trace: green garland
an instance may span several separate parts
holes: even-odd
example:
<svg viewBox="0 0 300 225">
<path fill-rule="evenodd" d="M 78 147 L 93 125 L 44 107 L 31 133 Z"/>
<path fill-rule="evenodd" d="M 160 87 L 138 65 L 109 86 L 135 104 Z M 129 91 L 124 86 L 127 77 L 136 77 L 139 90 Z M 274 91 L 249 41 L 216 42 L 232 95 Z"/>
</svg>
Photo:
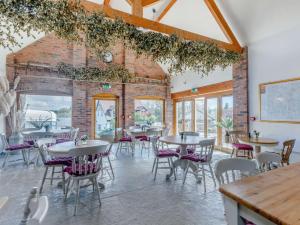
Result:
<svg viewBox="0 0 300 225">
<path fill-rule="evenodd" d="M 143 54 L 158 62 L 170 64 L 170 73 L 180 73 L 188 69 L 207 74 L 212 71 L 218 66 L 225 68 L 239 60 L 240 54 L 232 51 L 228 51 L 220 48 L 212 42 L 192 41 L 186 41 L 174 35 L 169 36 L 154 32 L 144 32 L 132 25 L 126 23 L 121 20 L 113 20 L 105 17 L 103 13 L 99 12 L 87 13 L 80 4 L 79 0 L 75 1 L 61 0 L 54 1 L 50 0 L 2 0 L 0 3 L 0 12 L 1 28 L 0 35 L 0 46 L 9 47 L 15 46 L 19 43 L 16 35 L 22 37 L 25 31 L 29 36 L 33 31 L 53 32 L 59 37 L 69 41 L 84 44 L 95 51 L 99 57 L 102 52 L 106 50 L 118 40 L 124 41 L 126 47 L 134 50 L 138 56 Z"/>
<path fill-rule="evenodd" d="M 71 79 L 76 80 L 92 81 L 103 82 L 130 82 L 134 77 L 128 70 L 121 65 L 113 65 L 115 64 L 109 65 L 106 69 L 102 69 L 97 67 L 79 67 L 77 68 L 70 65 L 63 63 L 61 63 L 57 65 L 58 73 L 62 74 Z"/>
</svg>

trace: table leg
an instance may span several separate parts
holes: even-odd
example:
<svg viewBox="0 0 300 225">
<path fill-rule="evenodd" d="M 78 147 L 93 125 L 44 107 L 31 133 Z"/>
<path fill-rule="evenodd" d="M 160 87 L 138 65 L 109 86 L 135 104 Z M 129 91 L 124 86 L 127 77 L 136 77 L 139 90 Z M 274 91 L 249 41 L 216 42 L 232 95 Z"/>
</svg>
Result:
<svg viewBox="0 0 300 225">
<path fill-rule="evenodd" d="M 228 224 L 231 225 L 243 225 L 244 223 L 241 218 L 239 214 L 239 212 L 238 203 L 232 199 L 229 198 L 225 196 L 223 196 L 225 212 L 226 219 Z"/>
<path fill-rule="evenodd" d="M 261 146 L 257 145 L 255 147 L 255 154 L 259 154 L 261 151 Z"/>
</svg>

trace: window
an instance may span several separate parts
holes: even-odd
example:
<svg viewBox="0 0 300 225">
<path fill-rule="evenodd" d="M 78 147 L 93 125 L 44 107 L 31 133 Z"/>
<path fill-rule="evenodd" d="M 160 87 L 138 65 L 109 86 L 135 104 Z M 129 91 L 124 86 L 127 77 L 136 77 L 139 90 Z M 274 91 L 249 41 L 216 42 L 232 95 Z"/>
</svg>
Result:
<svg viewBox="0 0 300 225">
<path fill-rule="evenodd" d="M 37 95 L 24 95 L 22 96 L 25 100 L 26 109 L 25 124 L 25 129 L 31 129 L 33 128 L 39 130 L 48 128 L 57 130 L 64 129 L 69 129 L 72 124 L 72 97 L 68 96 L 59 96 Z"/>
<path fill-rule="evenodd" d="M 233 98 L 232 94 L 231 96 L 223 96 L 222 99 L 222 119 L 225 123 L 226 120 L 226 124 L 232 122 L 233 118 Z M 225 134 L 225 130 L 226 129 L 222 128 L 222 140 L 224 144 Z"/>
<path fill-rule="evenodd" d="M 141 125 L 145 125 L 162 126 L 164 122 L 164 100 L 156 99 L 136 99 L 135 102 L 135 107 L 134 118 L 135 124 Z"/>
<path fill-rule="evenodd" d="M 198 98 L 196 99 L 195 100 L 195 119 L 196 125 L 195 123 L 196 132 L 198 132 L 200 136 L 201 137 L 205 137 L 205 103 L 205 99 L 203 98 Z"/>
</svg>

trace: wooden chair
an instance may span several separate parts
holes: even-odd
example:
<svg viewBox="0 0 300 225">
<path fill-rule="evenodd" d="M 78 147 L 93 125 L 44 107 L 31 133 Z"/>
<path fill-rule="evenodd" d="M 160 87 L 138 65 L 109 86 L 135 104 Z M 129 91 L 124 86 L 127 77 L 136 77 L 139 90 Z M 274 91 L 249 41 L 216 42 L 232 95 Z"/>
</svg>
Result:
<svg viewBox="0 0 300 225">
<path fill-rule="evenodd" d="M 290 164 L 289 160 L 296 141 L 295 139 L 291 139 L 291 140 L 284 141 L 283 143 L 283 147 L 280 154 L 281 156 L 282 161 L 281 162 L 283 166 L 285 164 L 288 165 Z"/>
<path fill-rule="evenodd" d="M 110 157 L 111 153 L 111 152 L 113 145 L 115 139 L 113 135 L 101 135 L 100 138 L 100 140 L 106 141 L 110 143 L 107 148 L 106 151 L 100 154 L 101 158 L 101 168 L 102 174 L 104 170 L 108 170 L 108 167 L 103 165 L 103 160 L 106 159 L 109 165 L 109 169 L 112 175 L 113 180 L 115 177 L 114 172 L 111 161 Z M 110 177 L 110 173 L 108 173 L 109 175 Z"/>
<path fill-rule="evenodd" d="M 206 140 L 200 141 L 199 146 L 201 148 L 197 148 L 196 152 L 195 153 L 186 155 L 181 157 L 182 160 L 187 160 L 188 162 L 187 166 L 185 170 L 183 180 L 183 185 L 185 182 L 186 178 L 189 168 L 190 163 L 193 163 L 197 165 L 199 169 L 198 168 L 197 172 L 202 172 L 202 177 L 204 185 L 204 190 L 206 193 L 206 182 L 205 173 L 208 172 L 213 180 L 215 187 L 216 185 L 214 174 L 211 165 L 212 157 L 214 149 L 215 143 L 215 139 L 208 139 Z M 204 168 L 207 166 L 208 170 Z"/>
<path fill-rule="evenodd" d="M 117 154 L 123 150 L 123 149 L 127 151 L 128 153 L 131 149 L 131 154 L 133 158 L 134 154 L 134 145 L 132 137 L 130 136 L 126 130 L 121 129 L 117 129 L 117 136 L 118 144 L 116 152 L 116 156 L 119 155 Z"/>
<path fill-rule="evenodd" d="M 262 173 L 263 172 L 277 168 L 281 166 L 281 162 L 282 160 L 280 155 L 272 152 L 263 152 L 256 155 L 256 159 L 258 163 L 259 169 Z"/>
<path fill-rule="evenodd" d="M 219 185 L 226 184 L 230 183 L 243 178 L 244 177 L 253 175 L 257 174 L 258 170 L 257 169 L 257 165 L 255 161 L 250 160 L 242 158 L 227 158 L 229 159 L 224 159 L 217 162 L 215 166 L 215 175 Z"/>
<path fill-rule="evenodd" d="M 49 206 L 48 199 L 46 196 L 39 196 L 38 193 L 38 188 L 34 187 L 31 191 L 26 203 L 22 220 L 21 219 L 20 225 L 27 225 L 28 222 L 36 222 L 33 224 L 41 224 L 43 221 L 48 211 Z"/>
<path fill-rule="evenodd" d="M 230 137 L 233 150 L 232 148 L 231 158 L 234 154 L 237 157 L 242 157 L 250 159 L 253 159 L 253 146 L 246 144 L 240 143 L 239 139 L 243 137 L 246 137 L 247 135 L 245 132 L 241 131 L 229 131 L 229 132 Z"/>
</svg>

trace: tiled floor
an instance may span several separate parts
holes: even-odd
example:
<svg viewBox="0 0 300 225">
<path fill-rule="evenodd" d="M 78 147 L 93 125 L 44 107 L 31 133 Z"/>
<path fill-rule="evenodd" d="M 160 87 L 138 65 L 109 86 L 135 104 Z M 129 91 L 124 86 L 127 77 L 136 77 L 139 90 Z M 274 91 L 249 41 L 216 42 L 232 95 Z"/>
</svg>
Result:
<svg viewBox="0 0 300 225">
<path fill-rule="evenodd" d="M 107 175 L 101 180 L 105 183 L 106 187 L 102 194 L 102 207 L 98 208 L 96 195 L 92 193 L 91 189 L 82 189 L 81 194 L 81 202 L 88 206 L 80 205 L 78 216 L 73 216 L 74 196 L 72 196 L 64 203 L 62 191 L 54 183 L 52 186 L 46 181 L 43 194 L 49 196 L 49 210 L 43 224 L 48 225 L 54 225 L 58 224 L 69 225 L 159 225 L 221 225 L 226 224 L 221 196 L 215 188 L 211 179 L 207 179 L 207 192 L 204 193 L 202 184 L 197 184 L 193 176 L 189 176 L 185 185 L 182 185 L 181 172 L 178 170 L 178 178 L 175 182 L 174 178 L 166 181 L 165 176 L 168 171 L 164 170 L 159 171 L 155 182 L 151 170 L 153 158 L 148 158 L 146 152 L 142 157 L 138 149 L 134 158 L 124 153 L 120 154 L 117 158 L 113 157 L 113 165 L 116 177 L 111 181 Z M 31 188 L 40 184 L 43 171 L 43 167 L 35 167 L 32 165 L 28 168 L 20 163 L 8 167 L 0 171 L 0 199 L 6 200 L 0 211 L 0 225 L 11 225 L 19 223 L 28 194 Z M 229 156 L 222 153 L 215 151 L 213 159 L 215 161 Z"/>
</svg>

